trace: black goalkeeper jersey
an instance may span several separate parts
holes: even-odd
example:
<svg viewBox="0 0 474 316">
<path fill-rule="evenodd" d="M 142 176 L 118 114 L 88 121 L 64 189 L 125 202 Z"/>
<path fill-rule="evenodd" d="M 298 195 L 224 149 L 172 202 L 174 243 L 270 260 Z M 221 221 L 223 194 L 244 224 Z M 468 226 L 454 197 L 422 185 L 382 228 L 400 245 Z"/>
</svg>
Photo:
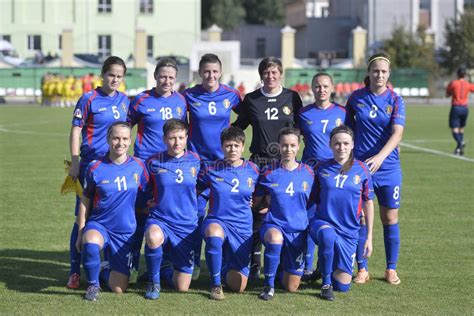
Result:
<svg viewBox="0 0 474 316">
<path fill-rule="evenodd" d="M 250 125 L 252 125 L 252 140 L 250 148 L 250 153 L 260 155 L 274 157 L 279 155 L 278 150 L 278 134 L 282 128 L 295 126 L 295 119 L 298 112 L 302 106 L 302 102 L 297 92 L 282 87 L 281 93 L 274 95 L 265 94 L 262 89 L 258 89 L 246 95 L 239 109 L 239 115 L 237 119 L 233 124 L 244 130 Z"/>
</svg>

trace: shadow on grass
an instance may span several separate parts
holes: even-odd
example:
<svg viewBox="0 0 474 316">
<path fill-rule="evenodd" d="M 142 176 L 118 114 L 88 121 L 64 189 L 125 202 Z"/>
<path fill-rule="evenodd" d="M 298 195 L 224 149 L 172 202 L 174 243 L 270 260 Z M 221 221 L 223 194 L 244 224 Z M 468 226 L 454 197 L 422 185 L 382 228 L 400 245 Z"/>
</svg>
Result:
<svg viewBox="0 0 474 316">
<path fill-rule="evenodd" d="M 25 249 L 5 249 L 0 251 L 0 282 L 4 283 L 7 289 L 14 291 L 29 293 L 34 293 L 75 295 L 74 292 L 51 291 L 46 289 L 53 287 L 65 287 L 67 281 L 69 270 L 68 258 L 69 254 L 67 251 L 40 251 Z"/>
</svg>

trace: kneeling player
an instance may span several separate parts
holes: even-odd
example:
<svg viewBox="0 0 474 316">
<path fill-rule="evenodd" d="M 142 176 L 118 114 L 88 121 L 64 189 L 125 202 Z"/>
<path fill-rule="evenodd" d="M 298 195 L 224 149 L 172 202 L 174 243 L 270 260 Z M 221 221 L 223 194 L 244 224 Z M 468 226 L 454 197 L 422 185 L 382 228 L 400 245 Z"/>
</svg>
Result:
<svg viewBox="0 0 474 316">
<path fill-rule="evenodd" d="M 210 187 L 210 204 L 208 214 L 203 223 L 203 234 L 206 242 L 205 251 L 206 260 L 211 279 L 211 288 L 210 299 L 224 300 L 221 278 L 221 271 L 224 282 L 232 291 L 241 292 L 245 290 L 248 280 L 250 257 L 252 242 L 252 213 L 250 205 L 252 197 L 259 174 L 257 166 L 251 162 L 242 159 L 242 154 L 244 150 L 245 136 L 244 132 L 238 127 L 229 127 L 221 132 L 221 143 L 225 158 L 214 162 L 201 173 L 198 186 L 200 191 Z"/>
<path fill-rule="evenodd" d="M 354 139 L 352 130 L 346 126 L 339 126 L 332 130 L 330 137 L 330 145 L 333 152 L 333 159 L 317 164 L 315 171 L 316 175 L 314 193 L 317 206 L 315 215 L 310 225 L 310 235 L 318 246 L 318 263 L 322 277 L 321 298 L 331 301 L 335 299 L 333 289 L 346 293 L 350 288 L 353 267 L 359 235 L 360 225 L 360 218 L 363 206 L 368 232 L 368 237 L 364 246 L 364 256 L 369 257 L 372 251 L 372 233 L 374 206 L 372 200 L 374 194 L 369 170 L 366 164 L 353 158 Z"/>
<path fill-rule="evenodd" d="M 109 154 L 100 159 L 91 162 L 86 173 L 84 194 L 81 200 L 78 216 L 79 231 L 76 243 L 76 247 L 81 253 L 83 264 L 89 284 L 85 297 L 88 301 L 97 301 L 100 290 L 99 282 L 100 264 L 100 250 L 106 251 L 111 272 L 106 274 L 106 282 L 113 292 L 122 293 L 127 289 L 130 264 L 132 237 L 136 227 L 135 214 L 135 204 L 138 190 L 144 190 L 149 179 L 143 162 L 137 158 L 128 156 L 127 152 L 131 142 L 131 128 L 126 122 L 118 122 L 111 125 L 107 133 L 107 137 L 110 149 Z"/>
<path fill-rule="evenodd" d="M 279 264 L 284 272 L 282 281 L 283 287 L 291 293 L 298 289 L 303 272 L 304 256 L 306 245 L 308 219 L 307 210 L 310 193 L 314 180 L 314 174 L 310 167 L 305 164 L 296 161 L 301 136 L 299 130 L 294 128 L 285 128 L 280 132 L 279 141 L 281 160 L 279 164 L 270 167 L 260 177 L 254 205 L 258 206 L 267 193 L 270 197 L 270 206 L 260 231 L 260 236 L 265 247 L 264 262 L 265 287 L 259 297 L 264 300 L 271 300 L 274 295 L 274 285 Z"/>
<path fill-rule="evenodd" d="M 198 221 L 197 210 L 196 184 L 201 162 L 198 155 L 190 151 L 186 151 L 187 133 L 188 129 L 185 122 L 175 119 L 170 119 L 163 126 L 163 138 L 168 150 L 150 157 L 145 164 L 150 174 L 150 186 L 155 204 L 151 209 L 145 225 L 145 256 L 149 279 L 149 283 L 146 291 L 145 298 L 154 300 L 160 297 L 160 268 L 163 256 L 163 251 L 167 252 L 171 261 L 172 268 L 162 270 L 163 278 L 178 291 L 188 291 L 192 276 L 195 244 L 200 237 L 197 228 Z"/>
</svg>

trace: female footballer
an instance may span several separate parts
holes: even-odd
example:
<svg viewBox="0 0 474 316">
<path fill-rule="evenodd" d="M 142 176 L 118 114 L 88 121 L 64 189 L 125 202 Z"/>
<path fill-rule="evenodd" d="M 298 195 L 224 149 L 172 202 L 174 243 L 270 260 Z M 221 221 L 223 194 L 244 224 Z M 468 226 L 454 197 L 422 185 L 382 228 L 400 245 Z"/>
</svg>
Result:
<svg viewBox="0 0 474 316">
<path fill-rule="evenodd" d="M 211 287 L 210 298 L 217 300 L 225 299 L 222 284 L 225 284 L 232 291 L 241 293 L 245 290 L 248 279 L 251 247 L 252 243 L 252 212 L 250 204 L 259 175 L 259 171 L 256 165 L 251 162 L 242 159 L 245 141 L 245 134 L 239 127 L 229 127 L 221 132 L 221 143 L 225 159 L 216 161 L 208 166 L 200 175 L 198 189 L 210 188 L 210 202 L 208 214 L 203 223 L 203 235 L 206 243 L 205 250 L 206 261 L 211 279 Z"/>
<path fill-rule="evenodd" d="M 189 128 L 188 149 L 196 153 L 200 156 L 204 163 L 218 159 L 223 159 L 224 155 L 219 142 L 215 141 L 215 137 L 221 133 L 223 129 L 230 126 L 231 111 L 237 111 L 241 100 L 239 92 L 237 90 L 219 82 L 222 75 L 222 64 L 218 56 L 214 54 L 206 54 L 201 57 L 199 64 L 199 75 L 202 81 L 201 83 L 191 88 L 185 90 L 183 94 L 186 100 L 189 117 Z M 204 191 L 198 198 L 199 222 L 200 228 L 205 214 L 205 210 L 208 198 L 208 191 Z M 200 242 L 195 250 L 195 262 L 196 266 L 193 273 L 193 279 L 198 279 L 200 271 L 200 264 L 201 244 Z"/>
<path fill-rule="evenodd" d="M 365 162 L 368 166 L 373 178 L 373 185 L 380 207 L 380 215 L 383 226 L 386 260 L 385 280 L 391 284 L 396 285 L 401 283 L 396 271 L 400 245 L 400 233 L 398 221 L 398 213 L 401 199 L 402 177 L 398 146 L 402 138 L 405 124 L 405 107 L 403 99 L 391 89 L 386 86 L 390 75 L 390 60 L 388 54 L 380 53 L 370 57 L 368 61 L 368 75 L 365 81 L 366 86 L 353 92 L 348 101 L 346 107 L 349 126 L 353 127 L 355 134 L 354 156 L 358 159 Z M 363 249 L 359 249 L 357 257 L 360 271 L 355 279 L 356 283 L 366 283 L 369 279 L 367 266 L 361 255 Z M 365 244 L 366 227 L 362 226 L 359 245 Z"/>
<path fill-rule="evenodd" d="M 281 61 L 274 57 L 266 57 L 259 63 L 258 70 L 262 83 L 262 87 L 250 93 L 246 94 L 239 111 L 238 119 L 232 124 L 244 130 L 250 125 L 252 126 L 252 139 L 250 147 L 251 156 L 250 160 L 257 164 L 261 168 L 270 163 L 277 163 L 279 159 L 278 134 L 276 132 L 286 127 L 293 127 L 295 124 L 295 117 L 299 110 L 302 106 L 302 102 L 297 92 L 282 87 L 283 69 Z M 258 279 L 260 273 L 261 253 L 261 243 L 259 237 L 259 232 L 264 216 L 257 211 L 252 214 L 254 214 L 254 229 L 252 265 L 250 275 L 251 279 Z"/>
<path fill-rule="evenodd" d="M 75 180 L 79 180 L 82 185 L 85 177 L 86 168 L 90 162 L 104 155 L 109 149 L 107 142 L 107 130 L 112 123 L 119 121 L 125 121 L 127 114 L 129 105 L 129 101 L 126 95 L 117 91 L 124 78 L 126 71 L 126 67 L 124 62 L 120 57 L 112 56 L 106 59 L 102 67 L 101 74 L 103 81 L 103 85 L 89 92 L 82 95 L 75 108 L 73 116 L 69 142 L 70 148 L 72 165 L 69 170 L 69 175 Z M 75 223 L 72 230 L 70 240 L 70 273 L 67 287 L 71 289 L 77 289 L 80 284 L 80 264 L 81 260 L 80 253 L 76 250 L 75 243 L 77 239 L 78 229 L 77 223 Z M 78 209 L 80 201 L 80 196 L 76 197 L 75 215 L 77 216 Z"/>
<path fill-rule="evenodd" d="M 332 77 L 326 73 L 317 73 L 312 79 L 311 87 L 315 98 L 315 102 L 300 109 L 297 118 L 298 126 L 303 134 L 305 147 L 303 151 L 302 162 L 314 167 L 318 161 L 324 161 L 332 158 L 332 152 L 329 143 L 329 135 L 334 128 L 341 125 L 345 122 L 346 114 L 345 108 L 338 104 L 331 101 L 332 95 L 334 91 L 334 85 Z M 313 262 L 315 245 L 312 239 L 308 235 L 308 239 L 303 280 L 309 280 L 314 279 L 317 275 L 313 275 Z M 309 212 L 309 220 L 314 215 L 313 212 Z"/>
<path fill-rule="evenodd" d="M 308 165 L 295 161 L 300 145 L 300 130 L 289 127 L 283 129 L 279 135 L 280 154 L 281 158 L 280 163 L 270 167 L 260 176 L 255 201 L 256 207 L 264 199 L 270 198 L 269 207 L 260 230 L 260 238 L 265 246 L 264 259 L 264 273 L 265 277 L 264 288 L 259 297 L 264 300 L 270 300 L 274 297 L 275 279 L 277 275 L 278 266 L 280 266 L 283 273 L 282 284 L 287 291 L 294 292 L 298 289 L 303 272 L 304 258 L 306 247 L 308 219 L 307 211 L 310 194 L 314 179 L 314 173 Z"/>
<path fill-rule="evenodd" d="M 78 235 L 75 244 L 78 251 L 82 251 L 83 264 L 89 286 L 86 292 L 85 299 L 91 301 L 97 301 L 100 292 L 99 277 L 101 265 L 100 252 L 102 249 L 109 262 L 110 273 L 106 273 L 105 282 L 113 292 L 122 293 L 127 289 L 132 255 L 132 239 L 136 228 L 135 213 L 135 205 L 139 190 L 145 191 L 148 180 L 148 175 L 144 164 L 140 159 L 126 155 L 131 143 L 131 127 L 126 122 L 115 122 L 107 130 L 107 140 L 110 149 L 107 155 L 90 163 L 88 167 L 85 179 L 83 196 L 80 203 L 78 217 Z"/>
<path fill-rule="evenodd" d="M 166 121 L 172 118 L 186 120 L 186 103 L 184 97 L 179 93 L 173 90 L 173 87 L 176 82 L 177 73 L 178 69 L 174 60 L 170 58 L 161 58 L 155 67 L 154 76 L 157 85 L 152 89 L 144 91 L 137 95 L 131 103 L 128 114 L 127 120 L 132 126 L 137 125 L 137 135 L 134 147 L 134 156 L 146 160 L 152 155 L 167 150 L 163 140 L 163 126 Z M 140 254 L 144 233 L 144 227 L 147 214 L 137 213 L 137 230 L 135 236 L 133 263 L 131 275 L 131 283 L 136 283 L 138 274 L 138 269 Z"/>
<path fill-rule="evenodd" d="M 368 232 L 368 236 L 363 246 L 365 258 L 370 256 L 372 251 L 372 232 L 374 208 L 372 203 L 373 191 L 370 172 L 366 164 L 353 158 L 354 138 L 352 130 L 346 126 L 342 125 L 333 129 L 330 134 L 330 146 L 333 153 L 333 159 L 328 160 L 318 163 L 315 169 L 315 184 L 313 190 L 316 203 L 316 212 L 311 222 L 309 232 L 311 237 L 318 246 L 318 263 L 322 278 L 321 298 L 331 301 L 335 299 L 333 289 L 338 291 L 347 292 L 350 288 L 353 264 L 359 238 L 360 222 L 362 207 L 364 208 Z"/>
</svg>

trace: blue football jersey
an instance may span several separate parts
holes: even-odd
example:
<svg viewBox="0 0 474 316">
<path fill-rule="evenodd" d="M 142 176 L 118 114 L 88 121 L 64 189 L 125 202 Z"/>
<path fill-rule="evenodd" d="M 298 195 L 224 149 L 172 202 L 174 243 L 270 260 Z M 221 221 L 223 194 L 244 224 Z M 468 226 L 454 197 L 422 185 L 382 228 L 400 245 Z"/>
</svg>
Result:
<svg viewBox="0 0 474 316">
<path fill-rule="evenodd" d="M 94 160 L 89 164 L 84 183 L 84 196 L 88 198 L 92 201 L 92 205 L 87 221 L 92 220 L 99 223 L 109 230 L 116 233 L 132 233 L 136 230 L 135 209 L 135 205 L 138 192 L 146 190 L 149 178 L 144 163 L 138 158 L 132 157 L 128 157 L 126 161 L 119 165 L 112 162 L 108 156 L 104 156 L 98 160 Z"/>
<path fill-rule="evenodd" d="M 392 134 L 392 125 L 405 125 L 405 105 L 403 99 L 392 90 L 388 89 L 382 94 L 378 96 L 372 93 L 370 89 L 366 87 L 361 89 L 354 91 L 349 98 L 346 106 L 348 123 L 354 130 L 355 134 L 355 144 L 354 151 L 355 157 L 363 161 L 377 154 L 385 145 Z M 396 147 L 385 160 L 379 170 L 396 168 L 400 166 L 399 157 L 399 152 Z"/>
<path fill-rule="evenodd" d="M 134 156 L 146 159 L 153 155 L 166 150 L 166 147 L 163 141 L 163 126 L 166 121 L 172 118 L 186 120 L 186 103 L 184 98 L 179 92 L 173 92 L 169 97 L 159 96 L 154 89 L 144 91 L 135 97 L 130 106 L 128 114 L 127 120 L 132 126 L 137 125 L 137 135 L 134 147 Z"/>
<path fill-rule="evenodd" d="M 231 226 L 238 231 L 248 232 L 252 232 L 252 211 L 250 207 L 250 202 L 255 189 L 259 174 L 258 167 L 253 163 L 245 160 L 242 165 L 237 167 L 232 167 L 222 160 L 217 160 L 200 173 L 199 180 L 199 189 L 210 188 L 210 196 L 209 203 L 208 218 L 215 218 L 220 220 Z"/>
<path fill-rule="evenodd" d="M 165 151 L 152 156 L 146 162 L 147 169 L 150 175 L 150 187 L 156 205 L 150 211 L 150 217 L 163 221 L 173 226 L 177 231 L 186 232 L 192 232 L 197 226 L 198 221 L 197 210 L 197 194 L 196 187 L 201 161 L 198 155 L 190 151 L 186 151 L 182 157 L 178 158 L 171 156 Z"/>
<path fill-rule="evenodd" d="M 314 103 L 301 108 L 297 117 L 297 123 L 304 137 L 305 148 L 303 152 L 302 161 L 306 163 L 331 159 L 333 155 L 330 145 L 330 132 L 336 127 L 344 124 L 346 117 L 346 109 L 340 105 L 335 103 L 331 104 L 328 108 L 322 109 L 318 107 Z"/>
<path fill-rule="evenodd" d="M 309 199 L 314 180 L 314 171 L 307 165 L 301 162 L 298 167 L 291 171 L 284 168 L 280 165 L 273 167 L 269 167 L 259 178 L 258 183 L 257 196 L 262 196 L 269 193 L 271 197 L 270 207 L 263 223 L 269 223 L 274 224 L 281 228 L 286 232 L 297 232 L 304 231 L 308 225 L 308 217 L 307 210 L 309 206 Z"/>
<path fill-rule="evenodd" d="M 212 160 L 223 159 L 224 157 L 221 147 L 220 141 L 216 141 L 216 136 L 218 140 L 222 130 L 230 126 L 231 112 L 234 109 L 236 112 L 241 100 L 238 91 L 223 84 L 220 84 L 218 89 L 214 92 L 209 92 L 200 85 L 188 89 L 183 92 L 187 103 L 187 109 L 189 112 L 189 122 L 188 149 L 197 153 L 204 160 Z"/>
<path fill-rule="evenodd" d="M 347 173 L 341 174 L 340 170 L 342 166 L 333 159 L 318 164 L 315 170 L 315 184 L 313 189 L 317 206 L 314 218 L 326 221 L 332 224 L 337 231 L 339 233 L 350 238 L 358 238 L 363 201 L 372 200 L 374 195 L 370 172 L 366 164 L 356 159 L 355 159 L 352 167 Z"/>
<path fill-rule="evenodd" d="M 117 121 L 126 121 L 129 104 L 129 98 L 124 94 L 117 91 L 114 96 L 110 96 L 103 93 L 101 89 L 98 88 L 83 95 L 79 100 L 76 106 L 73 114 L 72 125 L 77 126 L 82 128 L 81 158 L 86 161 L 91 161 L 102 156 L 108 151 L 109 147 L 107 143 L 107 130 L 110 125 Z"/>
</svg>

